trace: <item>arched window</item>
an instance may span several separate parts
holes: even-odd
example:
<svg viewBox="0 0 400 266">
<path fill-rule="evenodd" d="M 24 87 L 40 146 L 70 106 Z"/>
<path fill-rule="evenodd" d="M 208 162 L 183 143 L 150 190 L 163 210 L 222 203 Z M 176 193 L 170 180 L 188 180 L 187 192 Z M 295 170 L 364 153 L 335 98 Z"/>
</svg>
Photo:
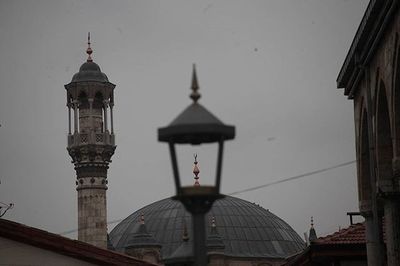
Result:
<svg viewBox="0 0 400 266">
<path fill-rule="evenodd" d="M 78 99 L 79 103 L 79 108 L 82 109 L 88 109 L 89 107 L 88 97 L 87 96 L 85 92 L 81 92 L 79 95 Z"/>
<path fill-rule="evenodd" d="M 381 185 L 383 189 L 387 186 L 391 187 L 392 183 L 392 167 L 393 149 L 391 133 L 391 126 L 389 112 L 388 103 L 386 95 L 386 89 L 384 83 L 381 81 L 379 85 L 378 92 L 376 99 L 376 122 L 375 126 L 376 130 L 376 145 L 377 171 L 378 181 Z"/>
<path fill-rule="evenodd" d="M 95 95 L 94 101 L 93 108 L 98 109 L 102 109 L 103 107 L 103 102 L 104 98 L 101 92 L 97 92 Z"/>
</svg>

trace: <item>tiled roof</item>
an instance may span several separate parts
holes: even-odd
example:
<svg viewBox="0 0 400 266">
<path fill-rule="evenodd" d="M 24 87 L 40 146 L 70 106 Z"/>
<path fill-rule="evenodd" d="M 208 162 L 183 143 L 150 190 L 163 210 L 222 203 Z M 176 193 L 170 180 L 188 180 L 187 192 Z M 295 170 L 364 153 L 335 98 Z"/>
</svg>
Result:
<svg viewBox="0 0 400 266">
<path fill-rule="evenodd" d="M 353 259 L 357 258 L 362 260 L 366 259 L 365 223 L 357 223 L 333 233 L 333 234 L 318 238 L 314 241 L 303 251 L 291 257 L 289 257 L 284 265 L 287 266 L 312 265 L 309 263 L 315 262 L 322 258 L 323 259 L 335 257 L 348 257 Z"/>
<path fill-rule="evenodd" d="M 357 223 L 345 228 L 324 237 L 320 237 L 312 243 L 314 244 L 322 245 L 329 244 L 366 244 L 365 235 L 365 223 Z M 383 239 L 385 243 L 386 241 L 385 228 L 384 224 L 382 224 L 383 234 Z M 384 218 L 382 221 L 384 223 Z"/>
<path fill-rule="evenodd" d="M 362 244 L 366 242 L 365 239 L 365 227 L 364 223 L 357 223 L 333 233 L 333 234 L 325 236 L 326 237 L 320 237 L 312 243 L 315 244 L 321 245 L 326 244 Z"/>
<path fill-rule="evenodd" d="M 94 246 L 77 240 L 73 240 L 59 235 L 42 230 L 4 219 L 0 219 L 0 237 L 1 237 L 55 252 L 67 256 L 84 261 L 100 265 L 121 266 L 135 265 L 148 266 L 154 265 L 123 254 Z"/>
</svg>

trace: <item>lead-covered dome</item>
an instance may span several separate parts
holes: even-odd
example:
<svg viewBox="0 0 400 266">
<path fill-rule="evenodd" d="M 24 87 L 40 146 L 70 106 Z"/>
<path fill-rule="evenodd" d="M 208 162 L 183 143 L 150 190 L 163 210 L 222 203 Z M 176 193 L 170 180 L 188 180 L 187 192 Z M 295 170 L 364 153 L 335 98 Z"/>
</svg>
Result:
<svg viewBox="0 0 400 266">
<path fill-rule="evenodd" d="M 88 35 L 88 46 L 86 52 L 88 55 L 87 61 L 80 66 L 79 72 L 74 75 L 71 82 L 95 81 L 98 82 L 109 82 L 107 76 L 102 72 L 101 71 L 100 66 L 93 62 L 93 60 L 91 56 L 93 52 L 93 51 L 90 45 L 91 45 L 90 38 L 90 32 Z"/>
<path fill-rule="evenodd" d="M 78 73 L 76 73 L 73 77 L 71 82 L 93 81 L 104 82 L 109 82 L 107 76 L 102 72 L 101 71 L 99 65 L 98 65 L 92 61 L 88 61 L 81 65 L 81 66 Z"/>
<path fill-rule="evenodd" d="M 257 258 L 285 258 L 300 251 L 304 248 L 304 243 L 297 233 L 284 221 L 269 211 L 256 204 L 234 197 L 226 196 L 225 198 L 217 200 L 210 211 L 206 216 L 207 221 L 211 221 L 211 217 L 215 217 L 216 225 L 225 247 L 223 252 L 228 256 L 236 257 Z M 162 246 L 161 252 L 163 258 L 170 257 L 182 242 L 182 234 L 185 222 L 188 228 L 190 240 L 192 241 L 191 217 L 180 202 L 167 198 L 148 205 L 130 215 L 116 226 L 110 233 L 110 240 L 117 251 L 124 252 L 129 240 L 129 235 L 136 230 L 142 213 L 146 218 L 146 225 L 147 229 Z M 207 233 L 211 231 L 211 222 L 207 222 L 208 226 Z"/>
</svg>

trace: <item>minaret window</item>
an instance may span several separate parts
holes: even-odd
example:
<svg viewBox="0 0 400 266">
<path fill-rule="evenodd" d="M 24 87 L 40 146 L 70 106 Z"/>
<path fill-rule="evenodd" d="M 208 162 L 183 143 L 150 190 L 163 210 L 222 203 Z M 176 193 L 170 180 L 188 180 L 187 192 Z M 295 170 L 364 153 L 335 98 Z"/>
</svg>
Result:
<svg viewBox="0 0 400 266">
<path fill-rule="evenodd" d="M 104 100 L 103 102 L 104 110 L 104 132 L 108 132 L 107 112 L 108 108 L 108 100 Z"/>
<path fill-rule="evenodd" d="M 74 117 L 74 134 L 78 133 L 78 102 L 77 100 L 73 100 Z"/>
<path fill-rule="evenodd" d="M 104 132 L 103 119 L 103 95 L 99 92 L 97 92 L 94 99 L 93 106 L 93 121 L 94 125 L 93 125 L 95 132 L 99 133 L 99 132 L 103 133 Z"/>
<path fill-rule="evenodd" d="M 113 109 L 114 103 L 113 98 L 113 94 L 111 94 L 110 99 L 110 104 L 109 102 L 110 110 L 110 114 L 111 130 L 111 134 L 114 134 L 113 119 Z"/>
</svg>

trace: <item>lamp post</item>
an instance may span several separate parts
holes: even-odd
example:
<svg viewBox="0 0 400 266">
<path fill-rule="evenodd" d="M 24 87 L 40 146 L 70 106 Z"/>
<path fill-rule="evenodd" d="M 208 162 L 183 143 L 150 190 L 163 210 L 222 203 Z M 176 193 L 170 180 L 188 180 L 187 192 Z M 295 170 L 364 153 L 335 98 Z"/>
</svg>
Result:
<svg viewBox="0 0 400 266">
<path fill-rule="evenodd" d="M 215 200 L 224 197 L 220 192 L 224 141 L 234 139 L 235 133 L 235 127 L 224 124 L 204 107 L 198 103 L 200 96 L 195 66 L 193 66 L 192 83 L 191 87 L 192 91 L 190 98 L 194 101 L 166 127 L 158 128 L 158 140 L 162 142 L 167 142 L 169 147 L 176 190 L 176 195 L 172 199 L 179 200 L 184 205 L 187 211 L 191 213 L 193 225 L 194 251 L 194 260 L 196 266 L 205 266 L 207 263 L 207 259 L 205 223 L 205 215 L 210 209 Z M 182 144 L 199 145 L 204 143 L 218 143 L 218 148 L 217 163 L 215 180 L 213 185 L 201 186 L 182 186 L 179 174 L 175 144 Z"/>
</svg>

